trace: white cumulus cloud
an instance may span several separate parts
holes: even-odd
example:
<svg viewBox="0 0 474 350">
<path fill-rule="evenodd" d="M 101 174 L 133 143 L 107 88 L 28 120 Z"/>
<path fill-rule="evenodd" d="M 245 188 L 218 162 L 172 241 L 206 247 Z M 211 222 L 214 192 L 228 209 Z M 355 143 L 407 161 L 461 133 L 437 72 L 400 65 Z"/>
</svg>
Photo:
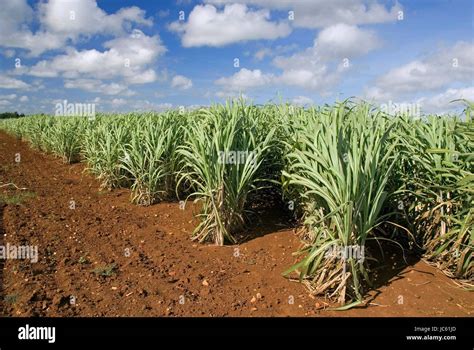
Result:
<svg viewBox="0 0 474 350">
<path fill-rule="evenodd" d="M 145 12 L 137 7 L 129 7 L 123 8 L 112 14 L 108 14 L 97 6 L 97 0 L 53 0 L 40 2 L 36 13 L 28 4 L 26 0 L 10 0 L 2 2 L 2 8 L 0 12 L 0 46 L 10 48 L 27 49 L 31 56 L 38 56 L 47 51 L 64 48 L 69 41 L 75 41 L 82 37 L 88 37 L 95 34 L 99 34 L 120 36 L 130 30 L 132 25 L 139 25 L 148 26 L 152 25 L 152 20 L 145 18 Z M 36 18 L 40 25 L 35 32 L 31 28 Z"/>
<path fill-rule="evenodd" d="M 414 60 L 392 69 L 375 79 L 374 83 L 371 87 L 367 87 L 365 93 L 366 98 L 376 101 L 400 98 L 414 93 L 427 92 L 433 92 L 442 89 L 447 89 L 453 83 L 472 85 L 474 80 L 474 44 L 466 42 L 460 41 L 449 47 L 440 48 L 420 59 Z"/>
<path fill-rule="evenodd" d="M 93 79 L 76 79 L 74 80 L 66 80 L 64 84 L 65 88 L 70 89 L 79 89 L 91 92 L 101 93 L 107 95 L 115 95 L 120 94 L 129 96 L 135 94 L 129 90 L 127 85 L 119 83 L 114 82 L 110 83 L 105 83 L 99 80 Z"/>
<path fill-rule="evenodd" d="M 156 59 L 167 50 L 162 44 L 160 38 L 156 35 L 151 37 L 144 34 L 140 30 L 135 30 L 130 36 L 113 39 L 104 43 L 106 50 L 100 51 L 95 49 L 83 50 L 79 51 L 73 48 L 69 48 L 65 54 L 59 55 L 48 61 L 44 60 L 37 63 L 28 71 L 30 75 L 41 77 L 52 77 L 61 76 L 68 79 L 110 79 L 119 78 L 123 79 L 125 84 L 141 84 L 153 82 L 157 80 L 157 74 L 150 66 L 155 63 Z"/>
<path fill-rule="evenodd" d="M 17 95 L 15 94 L 10 94 L 6 95 L 0 95 L 0 99 L 7 100 L 11 100 L 16 99 Z"/>
<path fill-rule="evenodd" d="M 301 106 L 311 105 L 315 103 L 314 102 L 311 98 L 304 96 L 298 96 L 294 98 L 293 97 L 292 102 L 293 104 Z"/>
<path fill-rule="evenodd" d="M 456 104 L 451 102 L 458 99 L 466 99 L 474 102 L 474 88 L 472 85 L 471 87 L 463 88 L 455 89 L 457 88 L 450 88 L 443 92 L 427 97 L 422 97 L 416 101 L 421 105 L 423 112 L 428 113 L 440 113 L 447 112 L 454 109 L 462 106 L 460 103 Z"/>
<path fill-rule="evenodd" d="M 340 80 L 343 74 L 348 67 L 344 67 L 344 60 L 360 57 L 380 46 L 380 41 L 374 32 L 351 25 L 337 24 L 321 30 L 316 37 L 312 46 L 288 56 L 278 56 L 273 59 L 273 65 L 282 71 L 278 74 L 265 73 L 258 69 L 252 70 L 244 68 L 230 77 L 223 77 L 215 81 L 216 85 L 224 86 L 224 91 L 243 91 L 263 85 L 276 84 L 298 87 L 310 90 L 316 90 L 326 95 Z M 263 48 L 260 52 L 260 59 L 272 52 Z"/>
<path fill-rule="evenodd" d="M 0 88 L 7 89 L 27 89 L 31 86 L 30 85 L 18 79 L 14 78 L 4 75 L 0 74 Z"/>
<path fill-rule="evenodd" d="M 258 10 L 254 11 L 242 4 L 230 4 L 225 6 L 223 10 L 219 11 L 215 6 L 209 5 L 196 5 L 190 14 L 187 22 L 176 21 L 170 24 L 169 29 L 181 34 L 181 39 L 183 47 L 210 46 L 217 47 L 243 41 L 265 39 L 275 39 L 288 36 L 291 32 L 291 27 L 285 22 L 275 23 L 270 21 L 270 11 L 266 10 Z"/>
<path fill-rule="evenodd" d="M 253 5 L 269 9 L 283 11 L 293 11 L 295 20 L 291 21 L 296 27 L 311 28 L 321 28 L 333 25 L 335 23 L 344 23 L 350 25 L 368 24 L 392 22 L 397 20 L 399 12 L 403 10 L 400 4 L 396 3 L 391 7 L 387 7 L 381 3 L 375 0 L 270 0 L 206 0 L 207 3 L 218 5 L 225 5 L 231 3 L 237 3 Z"/>
<path fill-rule="evenodd" d="M 244 91 L 248 89 L 266 85 L 272 81 L 273 77 L 271 74 L 264 74 L 260 69 L 252 70 L 242 68 L 241 70 L 229 77 L 222 77 L 215 81 L 215 84 L 218 85 L 223 86 L 225 91 L 234 92 Z"/>
<path fill-rule="evenodd" d="M 315 43 L 315 47 L 318 51 L 318 54 L 327 59 L 341 58 L 348 58 L 357 57 L 366 54 L 371 51 L 380 46 L 380 40 L 373 31 L 361 29 L 356 26 L 342 23 L 330 26 L 320 31 Z"/>
<path fill-rule="evenodd" d="M 50 0 L 47 2 L 40 3 L 39 10 L 41 22 L 48 31 L 59 34 L 63 34 L 69 37 L 75 38 L 81 35 L 88 35 L 100 33 L 120 35 L 124 33 L 126 27 L 132 23 L 151 26 L 153 21 L 145 18 L 145 12 L 136 6 L 119 9 L 116 13 L 110 15 L 98 7 L 96 0 Z"/>
<path fill-rule="evenodd" d="M 172 78 L 171 85 L 174 88 L 185 90 L 190 89 L 193 85 L 192 80 L 184 76 L 180 75 L 177 75 Z"/>
</svg>

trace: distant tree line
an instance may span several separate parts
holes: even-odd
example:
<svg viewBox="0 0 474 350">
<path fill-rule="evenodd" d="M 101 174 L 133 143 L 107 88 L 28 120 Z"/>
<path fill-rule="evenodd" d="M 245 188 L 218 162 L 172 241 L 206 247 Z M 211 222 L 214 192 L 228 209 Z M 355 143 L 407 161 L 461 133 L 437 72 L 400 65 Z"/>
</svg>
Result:
<svg viewBox="0 0 474 350">
<path fill-rule="evenodd" d="M 0 120 L 3 119 L 16 118 L 25 117 L 25 115 L 24 114 L 20 114 L 17 112 L 3 112 L 5 113 L 0 113 Z"/>
</svg>

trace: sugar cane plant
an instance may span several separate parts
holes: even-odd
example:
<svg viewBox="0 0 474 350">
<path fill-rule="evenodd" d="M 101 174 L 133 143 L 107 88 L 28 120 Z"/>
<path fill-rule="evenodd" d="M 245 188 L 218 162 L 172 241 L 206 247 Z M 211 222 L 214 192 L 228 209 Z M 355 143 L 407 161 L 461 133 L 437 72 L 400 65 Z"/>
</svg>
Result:
<svg viewBox="0 0 474 350">
<path fill-rule="evenodd" d="M 16 121 L 12 120 L 6 124 L 14 134 L 30 142 L 33 147 L 42 151 L 51 153 L 62 158 L 65 163 L 79 162 L 82 140 L 87 121 L 80 117 L 60 117 L 44 115 L 37 115 L 31 117 L 21 118 Z"/>
<path fill-rule="evenodd" d="M 459 278 L 472 287 L 472 281 L 474 277 L 474 262 L 472 257 L 474 252 L 474 126 L 469 117 L 463 122 L 459 118 L 430 116 L 425 120 L 404 120 L 399 130 L 401 146 L 398 150 L 401 156 L 396 178 L 402 183 L 401 199 L 403 215 L 406 221 L 406 226 L 412 230 L 427 259 L 435 264 L 451 277 Z"/>
<path fill-rule="evenodd" d="M 295 133 L 293 139 L 287 142 L 286 168 L 283 174 L 283 187 L 288 190 L 295 188 L 301 197 L 306 231 L 304 248 L 300 252 L 303 256 L 300 261 L 285 273 L 297 271 L 301 280 L 316 294 L 326 294 L 344 304 L 350 301 L 361 302 L 363 297 L 364 282 L 370 283 L 367 254 L 364 250 L 367 240 L 374 237 L 374 229 L 382 220 L 380 213 L 387 196 L 385 187 L 396 157 L 393 151 L 394 145 L 387 142 L 388 135 L 392 121 L 377 115 L 372 115 L 368 105 L 352 106 L 342 103 L 333 108 L 314 109 L 304 115 L 308 125 Z"/>
<path fill-rule="evenodd" d="M 131 196 L 132 202 L 142 205 L 150 205 L 162 199 L 170 198 L 175 193 L 176 159 L 175 151 L 180 140 L 180 135 L 182 132 L 178 118 L 182 118 L 178 115 L 170 112 L 162 115 L 150 115 L 141 117 L 131 128 L 131 140 L 123 147 L 123 156 L 120 163 L 120 167 L 125 170 L 132 183 L 131 188 L 132 191 Z"/>
<path fill-rule="evenodd" d="M 121 186 L 127 180 L 124 169 L 120 165 L 124 150 L 123 145 L 129 142 L 131 137 L 128 125 L 131 122 L 127 116 L 99 116 L 90 122 L 90 127 L 86 130 L 82 148 L 84 157 L 87 162 L 88 169 L 101 180 L 101 188 L 109 189 Z"/>
<path fill-rule="evenodd" d="M 54 120 L 51 127 L 44 130 L 48 134 L 45 138 L 43 135 L 43 143 L 47 142 L 46 148 L 62 158 L 65 163 L 70 163 L 79 161 L 80 157 L 82 143 L 82 139 L 84 136 L 84 132 L 89 122 L 86 118 L 80 117 L 50 117 L 55 119 Z"/>
<path fill-rule="evenodd" d="M 201 221 L 194 231 L 192 237 L 200 241 L 212 241 L 218 245 L 222 245 L 226 242 L 235 243 L 234 235 L 245 224 L 245 213 L 247 196 L 250 192 L 258 189 L 257 182 L 264 180 L 259 178 L 260 170 L 264 159 L 271 146 L 273 139 L 274 129 L 266 130 L 259 129 L 259 110 L 253 106 L 246 105 L 241 102 L 235 102 L 220 106 L 214 106 L 210 109 L 202 109 L 193 121 L 186 128 L 186 142 L 177 150 L 181 157 L 182 170 L 180 176 L 180 181 L 187 181 L 195 191 L 190 195 L 202 203 L 202 210 L 199 216 Z"/>
<path fill-rule="evenodd" d="M 282 103 L 259 106 L 247 104 L 240 100 L 191 111 L 171 111 L 164 113 L 99 114 L 94 119 L 40 115 L 0 120 L 0 128 L 27 141 L 36 149 L 62 157 L 65 162 L 84 161 L 87 169 L 99 178 L 102 188 L 131 187 L 131 200 L 136 204 L 150 205 L 161 200 L 190 199 L 197 200 L 200 222 L 191 235 L 194 240 L 214 242 L 219 245 L 236 242 L 236 233 L 244 228 L 254 199 L 261 199 L 265 187 L 271 187 L 287 201 L 291 201 L 294 217 L 300 219 L 303 245 L 298 256 L 299 261 L 285 272 L 287 276 L 297 275 L 313 293 L 324 294 L 348 306 L 361 302 L 371 281 L 372 255 L 366 244 L 370 240 L 380 241 L 389 237 L 404 247 L 407 241 L 394 234 L 403 231 L 425 259 L 469 287 L 473 287 L 474 273 L 473 247 L 474 235 L 474 122 L 472 117 L 473 103 L 463 100 L 466 106 L 464 118 L 443 115 L 412 118 L 406 115 L 386 115 L 363 103 L 344 102 L 331 106 L 304 108 Z M 385 231 L 393 226 L 393 232 Z"/>
</svg>

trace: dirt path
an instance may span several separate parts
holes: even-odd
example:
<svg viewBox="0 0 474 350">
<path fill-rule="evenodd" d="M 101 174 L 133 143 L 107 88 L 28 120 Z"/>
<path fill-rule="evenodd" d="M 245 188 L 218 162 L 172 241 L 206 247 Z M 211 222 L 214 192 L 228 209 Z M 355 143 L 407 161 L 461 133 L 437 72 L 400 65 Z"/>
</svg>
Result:
<svg viewBox="0 0 474 350">
<path fill-rule="evenodd" d="M 303 286 L 282 277 L 281 273 L 295 261 L 292 254 L 299 247 L 299 241 L 291 229 L 285 228 L 283 216 L 276 212 L 271 215 L 271 224 L 264 218 L 248 233 L 257 237 L 235 246 L 219 247 L 201 245 L 190 241 L 189 235 L 196 223 L 191 203 L 182 211 L 177 203 L 164 203 L 145 208 L 129 204 L 129 191 L 98 192 L 99 183 L 85 172 L 83 164 L 67 165 L 52 157 L 31 150 L 28 145 L 0 132 L 0 184 L 12 182 L 29 190 L 24 191 L 0 189 L 4 196 L 18 196 L 19 192 L 35 192 L 27 199 L 21 199 L 0 209 L 0 235 L 0 245 L 38 245 L 39 262 L 9 259 L 0 263 L 3 270 L 0 276 L 3 314 L 15 316 L 160 316 L 167 315 L 190 316 L 391 316 L 465 316 L 474 314 L 474 295 L 456 287 L 454 283 L 440 272 L 422 262 L 417 262 L 412 266 L 387 266 L 387 270 L 393 269 L 389 282 L 371 293 L 372 299 L 369 307 L 340 312 L 323 311 L 324 300 L 311 298 Z M 21 162 L 15 163 L 15 153 L 21 153 Z"/>
</svg>

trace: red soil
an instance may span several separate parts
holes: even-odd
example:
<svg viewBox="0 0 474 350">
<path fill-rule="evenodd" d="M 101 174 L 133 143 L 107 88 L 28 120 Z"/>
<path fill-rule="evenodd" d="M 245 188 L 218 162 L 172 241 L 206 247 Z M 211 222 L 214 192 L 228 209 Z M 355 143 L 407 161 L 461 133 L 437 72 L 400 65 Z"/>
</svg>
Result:
<svg viewBox="0 0 474 350">
<path fill-rule="evenodd" d="M 295 262 L 294 252 L 299 248 L 299 240 L 278 211 L 261 217 L 247 233 L 248 237 L 240 245 L 220 247 L 199 244 L 191 241 L 188 236 L 197 222 L 193 215 L 193 206 L 191 202 L 181 211 L 178 203 L 163 203 L 149 207 L 139 207 L 129 203 L 129 191 L 124 189 L 100 193 L 98 181 L 84 171 L 84 164 L 66 165 L 56 158 L 32 150 L 27 144 L 0 132 L 0 184 L 12 183 L 36 194 L 20 204 L 0 205 L 0 245 L 13 244 L 39 245 L 39 261 L 35 263 L 23 260 L 0 260 L 0 310 L 7 316 L 277 316 L 474 316 L 474 295 L 459 288 L 441 272 L 421 261 L 405 267 L 398 259 L 386 261 L 381 286 L 370 293 L 370 302 L 364 307 L 342 312 L 322 310 L 327 305 L 323 298 L 311 298 L 304 286 L 283 278 L 280 274 Z M 101 276 L 91 271 L 106 266 L 115 266 L 110 276 Z M 11 196 L 24 191 L 1 187 L 0 194 Z M 15 153 L 21 153 L 21 163 L 15 163 Z M 75 202 L 75 209 L 69 209 L 71 199 Z"/>
</svg>

